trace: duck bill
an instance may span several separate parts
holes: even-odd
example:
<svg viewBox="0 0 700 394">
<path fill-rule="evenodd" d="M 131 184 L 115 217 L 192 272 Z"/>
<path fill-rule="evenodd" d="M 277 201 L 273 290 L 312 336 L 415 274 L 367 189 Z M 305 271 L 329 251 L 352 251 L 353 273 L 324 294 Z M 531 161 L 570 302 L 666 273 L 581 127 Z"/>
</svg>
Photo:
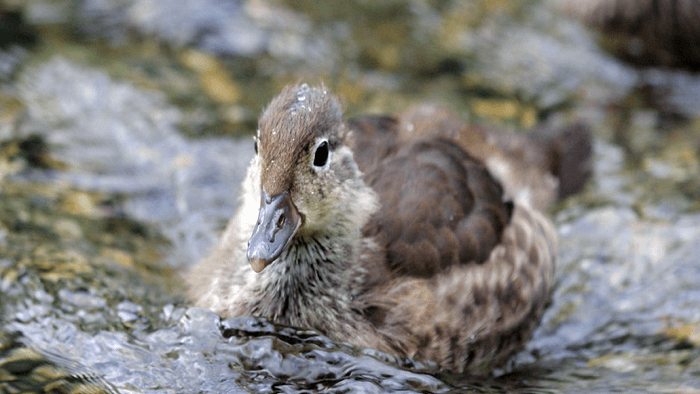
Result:
<svg viewBox="0 0 700 394">
<path fill-rule="evenodd" d="M 289 244 L 302 223 L 302 219 L 290 196 L 288 190 L 273 197 L 269 196 L 263 188 L 261 199 L 261 206 L 258 219 L 252 235 L 248 243 L 247 256 L 253 270 L 258 273 L 280 256 Z"/>
</svg>

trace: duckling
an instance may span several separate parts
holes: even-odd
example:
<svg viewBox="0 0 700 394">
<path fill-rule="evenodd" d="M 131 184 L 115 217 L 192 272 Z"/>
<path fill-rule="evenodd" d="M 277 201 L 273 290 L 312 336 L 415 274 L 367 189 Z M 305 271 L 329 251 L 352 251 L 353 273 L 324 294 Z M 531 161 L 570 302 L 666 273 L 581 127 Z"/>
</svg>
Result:
<svg viewBox="0 0 700 394">
<path fill-rule="evenodd" d="M 467 126 L 456 115 L 433 106 L 422 106 L 397 116 L 370 116 L 344 121 L 340 101 L 323 86 L 312 88 L 304 84 L 285 87 L 261 114 L 255 144 L 256 153 L 248 169 L 237 212 L 229 223 L 216 250 L 186 274 L 193 303 L 224 316 L 254 315 L 269 318 L 280 324 L 313 328 L 332 339 L 420 360 L 431 360 L 447 370 L 481 375 L 500 365 L 523 346 L 542 315 L 555 268 L 557 240 L 555 229 L 542 211 L 553 199 L 578 191 L 590 172 L 590 135 L 585 127 L 577 125 L 555 137 L 503 134 Z"/>
</svg>

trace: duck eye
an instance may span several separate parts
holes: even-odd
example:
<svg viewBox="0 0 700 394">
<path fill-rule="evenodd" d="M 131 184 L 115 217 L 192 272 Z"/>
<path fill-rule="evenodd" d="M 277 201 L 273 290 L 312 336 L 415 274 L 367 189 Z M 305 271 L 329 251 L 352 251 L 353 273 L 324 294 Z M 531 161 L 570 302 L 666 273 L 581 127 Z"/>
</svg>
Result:
<svg viewBox="0 0 700 394">
<path fill-rule="evenodd" d="M 317 167 L 323 167 L 327 162 L 329 155 L 329 146 L 327 141 L 322 141 L 316 149 L 314 158 L 313 165 Z"/>
</svg>

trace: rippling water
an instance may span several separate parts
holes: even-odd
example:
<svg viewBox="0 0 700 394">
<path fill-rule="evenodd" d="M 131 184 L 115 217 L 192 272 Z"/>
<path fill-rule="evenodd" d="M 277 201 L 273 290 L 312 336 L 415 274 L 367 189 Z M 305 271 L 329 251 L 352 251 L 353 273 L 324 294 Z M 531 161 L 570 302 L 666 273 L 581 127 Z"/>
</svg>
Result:
<svg viewBox="0 0 700 394">
<path fill-rule="evenodd" d="M 697 107 L 700 77 L 684 72 L 661 70 L 636 71 L 601 52 L 587 31 L 538 2 L 473 3 L 467 10 L 458 2 L 445 2 L 440 9 L 417 3 L 372 6 L 359 2 L 332 8 L 262 2 L 162 2 L 127 0 L 109 3 L 28 1 L 17 10 L 26 22 L 1 14 L 0 79 L 0 329 L 0 389 L 4 392 L 440 392 L 560 392 L 583 391 L 690 392 L 700 390 L 700 260 L 700 132 Z M 596 132 L 594 178 L 583 193 L 551 209 L 560 234 L 560 262 L 551 301 L 539 330 L 507 370 L 481 380 L 441 373 L 432 366 L 334 342 L 311 331 L 278 326 L 256 317 L 222 320 L 213 313 L 188 306 L 177 272 L 206 255 L 237 204 L 238 186 L 251 156 L 255 115 L 281 86 L 299 79 L 324 80 L 347 99 L 348 113 L 397 111 L 426 100 L 458 110 L 464 117 L 517 130 L 543 120 L 555 125 L 581 118 Z"/>
</svg>

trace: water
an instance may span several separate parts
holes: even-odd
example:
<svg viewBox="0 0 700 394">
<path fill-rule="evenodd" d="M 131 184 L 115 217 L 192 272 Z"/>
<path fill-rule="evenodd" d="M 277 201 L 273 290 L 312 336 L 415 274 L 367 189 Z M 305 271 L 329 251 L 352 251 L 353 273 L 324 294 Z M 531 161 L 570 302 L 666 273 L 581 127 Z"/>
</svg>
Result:
<svg viewBox="0 0 700 394">
<path fill-rule="evenodd" d="M 21 26 L 40 37 L 32 47 L 18 38 L 0 49 L 0 293 L 0 391 L 7 392 L 75 391 L 80 392 L 430 392 L 683 392 L 700 390 L 700 293 L 696 284 L 700 281 L 700 152 L 697 102 L 700 80 L 687 72 L 660 70 L 637 71 L 601 52 L 587 31 L 537 2 L 474 2 L 467 11 L 459 2 L 446 2 L 439 8 L 409 3 L 373 6 L 360 2 L 334 8 L 249 2 L 167 3 L 140 1 L 62 3 L 28 0 L 20 10 L 30 24 Z M 277 326 L 258 318 L 223 319 L 188 304 L 178 271 L 207 255 L 236 206 L 239 185 L 253 152 L 254 118 L 284 84 L 321 81 L 343 96 L 349 114 L 401 111 L 418 102 L 435 102 L 459 112 L 465 118 L 517 131 L 543 120 L 554 126 L 583 118 L 595 131 L 595 176 L 583 193 L 551 209 L 560 237 L 560 261 L 551 302 L 533 338 L 507 369 L 483 380 L 445 374 L 432 366 L 334 342 L 311 331 Z M 302 88 L 298 103 L 307 101 Z"/>
</svg>

